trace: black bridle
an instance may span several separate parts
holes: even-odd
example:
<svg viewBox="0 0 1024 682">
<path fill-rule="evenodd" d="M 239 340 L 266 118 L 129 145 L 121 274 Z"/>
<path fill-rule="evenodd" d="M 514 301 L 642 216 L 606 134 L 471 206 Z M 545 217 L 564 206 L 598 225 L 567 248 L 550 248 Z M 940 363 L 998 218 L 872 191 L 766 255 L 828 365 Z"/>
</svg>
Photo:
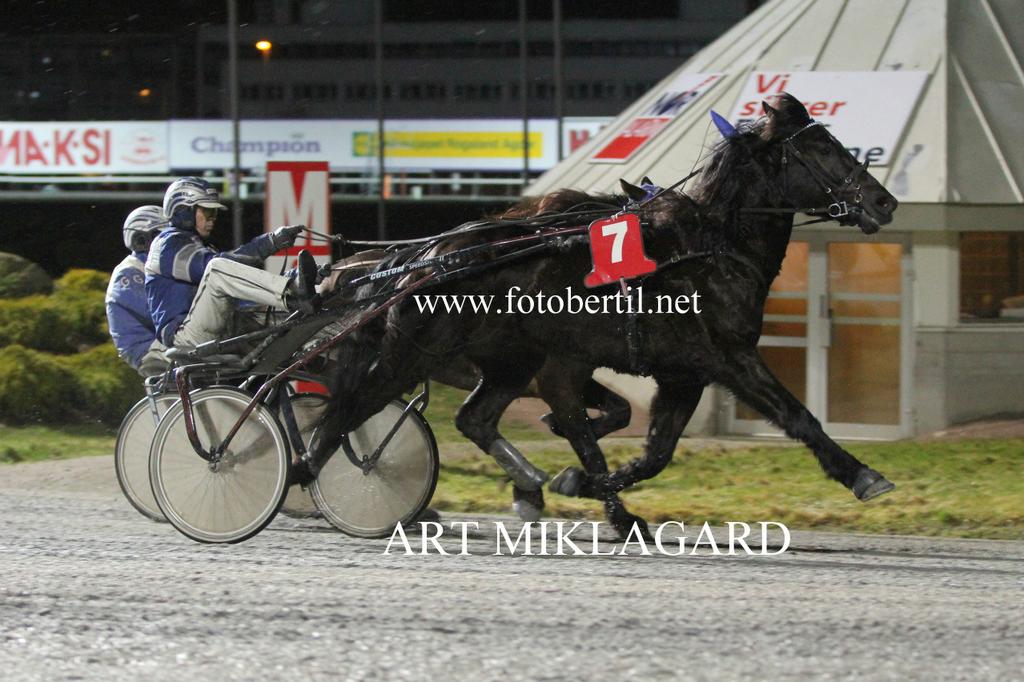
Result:
<svg viewBox="0 0 1024 682">
<path fill-rule="evenodd" d="M 837 219 L 850 214 L 850 204 L 856 209 L 863 210 L 863 195 L 859 181 L 860 176 L 866 171 L 869 164 L 867 160 L 855 166 L 842 181 L 837 183 L 830 179 L 817 161 L 809 162 L 795 144 L 794 139 L 809 128 L 824 125 L 817 121 L 813 121 L 784 140 L 781 161 L 783 168 L 783 181 L 784 193 L 788 195 L 788 151 L 803 166 L 829 197 L 833 199 L 833 203 L 824 209 L 829 217 Z M 826 134 L 834 141 L 832 135 L 825 129 Z M 850 195 L 852 193 L 852 201 L 848 201 Z"/>
<path fill-rule="evenodd" d="M 781 171 L 782 195 L 793 204 L 789 197 L 789 179 L 790 157 L 801 164 L 832 202 L 825 207 L 809 208 L 742 208 L 740 212 L 751 213 L 802 213 L 824 217 L 802 223 L 803 225 L 834 220 L 845 225 L 843 218 L 863 212 L 863 195 L 859 181 L 862 174 L 866 172 L 869 164 L 867 160 L 855 166 L 845 178 L 838 182 L 832 179 L 817 160 L 801 151 L 794 140 L 804 132 L 820 125 L 831 140 L 836 141 L 820 121 L 812 121 L 782 141 Z"/>
</svg>

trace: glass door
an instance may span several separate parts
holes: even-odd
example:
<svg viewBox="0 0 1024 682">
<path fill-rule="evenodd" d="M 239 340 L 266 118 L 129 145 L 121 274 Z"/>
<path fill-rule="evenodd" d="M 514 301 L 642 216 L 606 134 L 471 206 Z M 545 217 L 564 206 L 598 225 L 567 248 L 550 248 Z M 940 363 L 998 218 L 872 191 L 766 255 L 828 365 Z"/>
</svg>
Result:
<svg viewBox="0 0 1024 682">
<path fill-rule="evenodd" d="M 865 241 L 856 235 L 842 236 L 818 234 L 790 243 L 780 276 L 773 282 L 765 308 L 764 327 L 758 350 L 774 374 L 822 423 L 833 437 L 893 439 L 909 435 L 910 282 L 909 255 L 903 240 Z M 761 419 L 760 415 L 730 397 L 725 407 L 729 432 L 756 435 L 781 435 L 779 430 Z"/>
<path fill-rule="evenodd" d="M 826 408 L 820 416 L 830 433 L 847 437 L 897 438 L 903 435 L 901 387 L 904 361 L 902 347 L 906 335 L 903 296 L 903 246 L 898 243 L 830 242 L 825 244 L 827 263 L 827 290 L 826 297 L 827 333 L 824 339 L 823 376 Z"/>
</svg>

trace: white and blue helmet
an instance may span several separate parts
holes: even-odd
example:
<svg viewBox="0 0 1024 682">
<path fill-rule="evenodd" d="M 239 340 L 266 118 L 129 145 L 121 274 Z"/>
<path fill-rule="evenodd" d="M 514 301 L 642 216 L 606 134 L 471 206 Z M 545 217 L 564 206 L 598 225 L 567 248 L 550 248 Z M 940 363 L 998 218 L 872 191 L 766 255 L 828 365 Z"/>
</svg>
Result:
<svg viewBox="0 0 1024 682">
<path fill-rule="evenodd" d="M 131 251 L 147 251 L 152 240 L 161 229 L 167 225 L 167 221 L 160 206 L 152 205 L 145 205 L 135 209 L 127 216 L 122 229 L 125 246 Z"/>
<path fill-rule="evenodd" d="M 166 190 L 163 202 L 163 215 L 172 224 L 179 228 L 190 229 L 195 226 L 195 206 L 221 209 L 228 208 L 221 203 L 217 191 L 204 179 L 197 177 L 183 177 L 173 182 Z"/>
</svg>

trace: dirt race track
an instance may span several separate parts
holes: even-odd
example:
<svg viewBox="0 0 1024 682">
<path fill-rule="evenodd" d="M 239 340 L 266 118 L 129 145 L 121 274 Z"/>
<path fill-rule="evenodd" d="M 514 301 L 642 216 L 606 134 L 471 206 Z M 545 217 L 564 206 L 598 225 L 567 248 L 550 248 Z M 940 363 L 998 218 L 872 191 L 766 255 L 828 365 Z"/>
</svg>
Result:
<svg viewBox="0 0 1024 682">
<path fill-rule="evenodd" d="M 0 675 L 6 680 L 100 679 L 104 680 L 399 679 L 828 679 L 1019 679 L 1024 665 L 1024 543 L 846 535 L 794 532 L 790 550 L 780 557 L 522 557 L 494 556 L 493 517 L 476 517 L 482 531 L 470 534 L 470 556 L 383 556 L 386 542 L 348 539 L 318 522 L 280 518 L 257 538 L 238 546 L 200 546 L 165 525 L 144 520 L 119 497 L 109 457 L 0 467 Z M 456 551 L 457 534 L 443 544 Z"/>
</svg>

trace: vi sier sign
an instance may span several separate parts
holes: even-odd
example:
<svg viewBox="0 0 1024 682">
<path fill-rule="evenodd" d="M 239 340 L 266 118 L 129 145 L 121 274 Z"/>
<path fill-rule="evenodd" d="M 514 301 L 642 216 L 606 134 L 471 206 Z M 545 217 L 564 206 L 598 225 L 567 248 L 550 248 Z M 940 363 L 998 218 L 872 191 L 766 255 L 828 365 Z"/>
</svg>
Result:
<svg viewBox="0 0 1024 682">
<path fill-rule="evenodd" d="M 928 74 L 922 71 L 880 71 L 860 72 L 787 71 L 751 73 L 728 118 L 734 124 L 754 120 L 762 115 L 761 102 L 786 92 L 801 100 L 811 117 L 826 125 L 837 138 L 843 140 L 850 152 L 860 161 L 869 161 L 873 166 L 890 164 L 901 137 L 922 90 Z"/>
</svg>

